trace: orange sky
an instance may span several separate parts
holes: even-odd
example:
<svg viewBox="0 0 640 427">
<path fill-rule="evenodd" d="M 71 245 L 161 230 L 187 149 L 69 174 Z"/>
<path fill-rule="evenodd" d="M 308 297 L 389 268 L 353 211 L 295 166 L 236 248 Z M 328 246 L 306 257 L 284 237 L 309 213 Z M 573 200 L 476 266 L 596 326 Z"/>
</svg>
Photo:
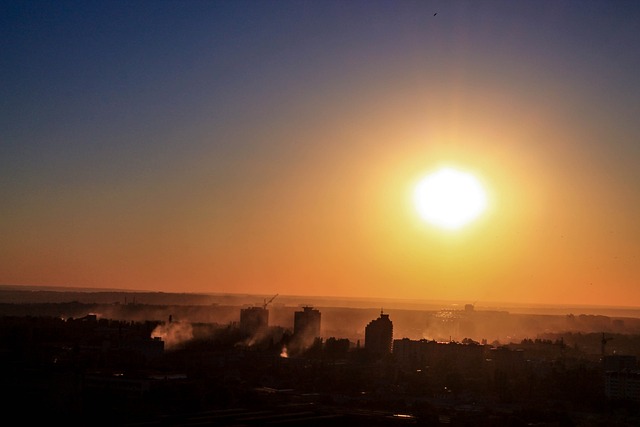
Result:
<svg viewBox="0 0 640 427">
<path fill-rule="evenodd" d="M 569 8 L 548 6 L 536 12 L 497 1 L 487 12 L 455 5 L 439 8 L 438 21 L 422 25 L 413 15 L 428 10 L 411 2 L 391 13 L 387 2 L 365 13 L 372 19 L 349 24 L 365 5 L 313 5 L 322 12 L 317 18 L 297 9 L 217 10 L 160 11 L 162 22 L 177 24 L 183 38 L 175 41 L 151 23 L 126 27 L 128 36 L 140 44 L 120 45 L 117 25 L 87 46 L 53 55 L 47 54 L 46 25 L 35 39 L 20 31 L 38 23 L 25 12 L 8 31 L 10 39 L 33 52 L 32 63 L 15 52 L 10 82 L 29 89 L 29 96 L 4 89 L 15 106 L 5 126 L 1 200 L 0 283 L 166 291 L 348 296 L 559 304 L 640 306 L 640 250 L 638 142 L 636 69 L 638 33 L 632 31 L 635 20 L 604 6 L 579 14 L 568 28 L 557 15 L 568 16 Z M 443 164 L 473 172 L 489 193 L 489 208 L 477 221 L 457 231 L 441 230 L 420 220 L 410 199 L 417 180 Z M 228 35 L 210 34 L 203 14 L 230 27 Z M 61 77 L 70 65 L 87 73 L 75 80 Z M 106 44 L 111 50 L 109 61 L 91 54 Z M 546 25 L 546 33 L 530 23 L 531 13 Z M 244 26 L 250 16 L 258 20 L 247 34 Z M 606 56 L 611 43 L 619 47 L 616 56 Z M 549 41 L 562 36 L 558 44 L 545 51 Z M 606 23 L 592 27 L 596 14 Z M 75 22 L 80 33 L 93 31 Z M 606 45 L 600 41 L 604 32 L 611 38 Z M 107 71 L 92 66 L 103 60 Z"/>
</svg>

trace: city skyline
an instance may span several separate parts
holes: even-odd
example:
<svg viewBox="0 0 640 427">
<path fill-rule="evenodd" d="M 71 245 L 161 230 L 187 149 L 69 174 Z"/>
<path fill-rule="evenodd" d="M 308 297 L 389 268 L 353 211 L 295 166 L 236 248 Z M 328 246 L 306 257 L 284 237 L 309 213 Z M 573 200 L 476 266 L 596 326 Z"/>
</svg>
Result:
<svg viewBox="0 0 640 427">
<path fill-rule="evenodd" d="M 531 304 L 640 307 L 639 269 L 640 149 L 640 85 L 636 76 L 640 63 L 640 5 L 634 2 L 574 1 L 552 2 L 290 2 L 221 1 L 59 2 L 2 2 L 0 162 L 0 284 L 169 292 L 388 298 L 412 300 L 486 301 Z M 444 229 L 423 221 L 411 197 L 425 175 L 445 165 L 473 174 L 487 193 L 486 211 L 461 229 Z"/>
</svg>

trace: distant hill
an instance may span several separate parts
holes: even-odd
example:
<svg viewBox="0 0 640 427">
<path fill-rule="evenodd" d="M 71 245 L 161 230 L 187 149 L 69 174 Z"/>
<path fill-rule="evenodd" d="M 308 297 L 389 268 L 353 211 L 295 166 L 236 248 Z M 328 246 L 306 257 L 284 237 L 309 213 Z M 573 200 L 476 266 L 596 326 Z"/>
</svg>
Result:
<svg viewBox="0 0 640 427">
<path fill-rule="evenodd" d="M 272 299 L 275 295 L 214 293 L 177 293 L 141 291 L 105 288 L 101 289 L 76 287 L 13 285 L 0 285 L 0 303 L 56 303 L 73 302 L 107 304 L 119 303 L 124 304 L 133 303 L 153 305 L 196 305 L 255 306 L 264 304 Z M 426 310 L 430 311 L 446 309 L 462 309 L 470 302 L 408 299 L 392 299 L 364 297 L 307 296 L 289 295 L 277 295 L 269 306 L 286 306 L 299 307 L 304 306 L 358 308 L 384 310 L 398 309 L 407 310 Z M 569 306 L 513 303 L 481 302 L 475 304 L 475 310 L 506 311 L 510 313 L 552 315 L 581 314 L 619 317 L 640 318 L 640 307 L 623 307 L 568 305 Z"/>
</svg>

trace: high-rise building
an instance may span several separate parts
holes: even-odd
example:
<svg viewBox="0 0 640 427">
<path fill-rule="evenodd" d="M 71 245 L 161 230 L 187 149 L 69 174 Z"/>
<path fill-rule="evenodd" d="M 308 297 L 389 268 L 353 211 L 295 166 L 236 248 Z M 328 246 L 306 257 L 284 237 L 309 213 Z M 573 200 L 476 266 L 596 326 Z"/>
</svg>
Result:
<svg viewBox="0 0 640 427">
<path fill-rule="evenodd" d="M 633 355 L 623 355 L 616 354 L 612 355 L 606 356 L 602 359 L 603 368 L 605 372 L 612 372 L 610 371 L 619 372 L 625 370 L 638 370 L 638 366 L 637 357 Z"/>
<path fill-rule="evenodd" d="M 309 306 L 305 306 L 302 311 L 296 311 L 294 314 L 294 336 L 302 339 L 303 344 L 311 343 L 315 338 L 320 337 L 321 315 L 320 311 Z"/>
<path fill-rule="evenodd" d="M 364 346 L 367 351 L 373 354 L 381 356 L 391 353 L 393 341 L 393 325 L 388 314 L 384 314 L 382 310 L 379 318 L 371 321 L 365 328 L 365 341 Z"/>
<path fill-rule="evenodd" d="M 603 366 L 605 377 L 605 395 L 610 399 L 622 399 L 636 401 L 640 401 L 640 370 L 638 370 L 638 365 L 636 356 L 632 355 L 610 355 L 603 358 Z"/>
<path fill-rule="evenodd" d="M 268 328 L 268 323 L 269 311 L 265 308 L 256 306 L 241 309 L 240 316 L 240 329 L 243 334 L 250 335 L 254 335 Z"/>
</svg>

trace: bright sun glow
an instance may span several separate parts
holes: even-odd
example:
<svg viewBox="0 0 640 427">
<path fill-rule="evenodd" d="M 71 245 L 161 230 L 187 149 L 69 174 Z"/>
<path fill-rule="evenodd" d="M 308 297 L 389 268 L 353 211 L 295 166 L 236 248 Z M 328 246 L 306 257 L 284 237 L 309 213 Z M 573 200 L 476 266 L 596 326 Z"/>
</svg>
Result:
<svg viewBox="0 0 640 427">
<path fill-rule="evenodd" d="M 485 192 L 480 183 L 473 175 L 450 168 L 443 168 L 429 175 L 420 181 L 415 189 L 414 196 L 415 205 L 421 217 L 432 224 L 448 229 L 457 229 L 468 223 L 477 217 L 485 210 L 487 201 Z"/>
</svg>

